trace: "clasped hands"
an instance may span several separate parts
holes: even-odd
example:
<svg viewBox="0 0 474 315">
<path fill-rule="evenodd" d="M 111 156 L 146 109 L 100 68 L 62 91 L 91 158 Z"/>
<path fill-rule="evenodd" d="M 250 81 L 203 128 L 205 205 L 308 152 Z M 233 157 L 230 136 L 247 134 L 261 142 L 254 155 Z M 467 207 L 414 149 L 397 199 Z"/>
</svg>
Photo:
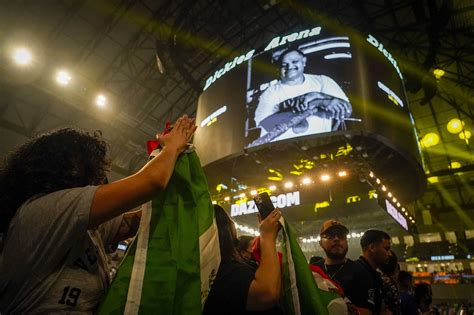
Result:
<svg viewBox="0 0 474 315">
<path fill-rule="evenodd" d="M 351 116 L 352 112 L 351 105 L 347 101 L 334 97 L 328 95 L 323 93 L 315 92 L 311 92 L 285 101 L 281 103 L 281 109 L 285 111 L 291 111 L 295 113 L 305 112 L 304 111 L 317 109 L 319 111 L 326 112 L 332 118 L 339 119 L 343 119 Z"/>
</svg>

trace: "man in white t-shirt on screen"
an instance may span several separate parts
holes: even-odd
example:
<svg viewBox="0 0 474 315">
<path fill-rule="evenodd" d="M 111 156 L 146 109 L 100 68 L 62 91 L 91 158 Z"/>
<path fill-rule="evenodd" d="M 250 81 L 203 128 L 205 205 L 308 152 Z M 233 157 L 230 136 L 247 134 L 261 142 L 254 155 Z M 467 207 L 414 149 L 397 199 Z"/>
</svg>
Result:
<svg viewBox="0 0 474 315">
<path fill-rule="evenodd" d="M 322 75 L 305 74 L 306 58 L 303 52 L 297 49 L 288 49 L 279 56 L 280 72 L 281 77 L 276 84 L 270 86 L 261 95 L 255 113 L 255 121 L 257 126 L 261 128 L 261 138 L 267 134 L 265 142 L 271 142 L 291 138 L 336 130 L 344 119 L 351 116 L 352 108 L 346 95 L 337 83 L 329 77 Z M 295 118 L 296 115 L 302 119 Z"/>
</svg>

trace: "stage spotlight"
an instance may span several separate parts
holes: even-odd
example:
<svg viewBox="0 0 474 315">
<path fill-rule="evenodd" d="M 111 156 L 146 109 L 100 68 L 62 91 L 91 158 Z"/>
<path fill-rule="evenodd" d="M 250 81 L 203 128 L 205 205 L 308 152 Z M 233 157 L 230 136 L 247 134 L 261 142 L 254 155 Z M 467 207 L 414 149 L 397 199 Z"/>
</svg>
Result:
<svg viewBox="0 0 474 315">
<path fill-rule="evenodd" d="M 373 172 L 370 172 L 369 175 L 372 179 L 374 176 L 375 176 Z"/>
<path fill-rule="evenodd" d="M 456 161 L 452 161 L 450 165 L 451 170 L 452 169 L 456 169 L 461 167 L 461 163 Z"/>
<path fill-rule="evenodd" d="M 257 195 L 257 190 L 251 190 L 250 194 L 253 196 Z"/>
<path fill-rule="evenodd" d="M 424 147 L 426 148 L 434 146 L 438 144 L 440 139 L 439 138 L 438 134 L 434 133 L 427 133 L 422 139 L 421 141 Z"/>
<path fill-rule="evenodd" d="M 459 133 L 459 138 L 463 140 L 467 140 L 466 141 L 471 138 L 472 135 L 470 131 L 465 130 L 465 131 Z"/>
<path fill-rule="evenodd" d="M 321 175 L 320 179 L 323 181 L 329 181 L 330 179 L 330 175 L 326 174 L 322 174 L 324 175 Z"/>
<path fill-rule="evenodd" d="M 464 124 L 464 122 L 457 118 L 453 118 L 455 119 L 451 119 L 447 124 L 447 128 L 448 132 L 453 133 L 451 134 L 456 134 L 462 131 Z"/>
<path fill-rule="evenodd" d="M 284 185 L 285 188 L 292 188 L 293 187 L 293 183 L 291 182 L 286 182 Z"/>
<path fill-rule="evenodd" d="M 387 189 L 383 184 L 381 188 L 383 190 L 381 191 L 386 191 Z"/>
<path fill-rule="evenodd" d="M 395 203 L 397 202 L 397 199 L 395 197 L 391 200 Z"/>
<path fill-rule="evenodd" d="M 380 184 L 381 183 L 380 179 L 377 178 L 376 181 L 377 184 Z"/>
<path fill-rule="evenodd" d="M 32 56 L 30 51 L 28 49 L 24 48 L 17 48 L 13 53 L 13 58 L 16 64 L 23 66 L 30 64 L 32 60 Z"/>
<path fill-rule="evenodd" d="M 398 201 L 397 203 L 397 207 L 400 207 L 401 205 Z"/>
<path fill-rule="evenodd" d="M 96 105 L 98 105 L 100 107 L 104 107 L 106 105 L 107 99 L 103 94 L 99 94 L 96 98 Z"/>
<path fill-rule="evenodd" d="M 437 68 L 433 70 L 433 73 L 436 79 L 439 80 L 445 73 L 445 71 L 441 69 Z"/>
<path fill-rule="evenodd" d="M 345 171 L 339 171 L 338 174 L 339 177 L 343 177 L 347 176 L 347 172 Z"/>
<path fill-rule="evenodd" d="M 387 194 L 390 199 L 392 196 L 393 196 L 391 192 L 388 192 Z"/>
<path fill-rule="evenodd" d="M 64 70 L 59 70 L 56 77 L 56 82 L 61 85 L 65 86 L 69 84 L 72 78 L 68 72 Z"/>
<path fill-rule="evenodd" d="M 274 185 L 270 185 L 272 186 L 269 186 L 269 190 L 272 191 L 274 191 L 278 188 Z"/>
<path fill-rule="evenodd" d="M 307 185 L 311 183 L 311 179 L 308 177 L 307 177 L 303 179 L 302 182 L 303 184 Z"/>
</svg>

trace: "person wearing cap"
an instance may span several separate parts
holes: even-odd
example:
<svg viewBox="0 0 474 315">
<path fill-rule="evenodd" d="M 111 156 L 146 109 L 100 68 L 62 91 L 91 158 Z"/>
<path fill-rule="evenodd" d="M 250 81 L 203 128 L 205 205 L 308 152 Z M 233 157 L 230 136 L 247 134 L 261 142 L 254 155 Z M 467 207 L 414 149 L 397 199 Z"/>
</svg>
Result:
<svg viewBox="0 0 474 315">
<path fill-rule="evenodd" d="M 372 309 L 374 304 L 373 295 L 369 295 L 373 290 L 371 277 L 368 271 L 354 261 L 346 257 L 348 246 L 347 236 L 350 232 L 343 224 L 336 220 L 326 220 L 323 224 L 320 230 L 320 239 L 319 244 L 326 254 L 325 258 L 313 264 L 322 269 L 331 279 L 339 284 L 343 289 L 346 296 L 357 309 L 360 315 L 373 314 Z"/>
<path fill-rule="evenodd" d="M 390 257 L 391 253 L 390 249 L 391 245 L 391 238 L 386 232 L 373 229 L 365 231 L 360 240 L 360 244 L 362 249 L 362 254 L 356 262 L 361 267 L 369 273 L 373 288 L 373 291 L 369 293 L 373 298 L 374 303 L 372 309 L 373 314 L 380 314 L 383 300 L 383 282 L 377 270 L 387 263 Z"/>
</svg>

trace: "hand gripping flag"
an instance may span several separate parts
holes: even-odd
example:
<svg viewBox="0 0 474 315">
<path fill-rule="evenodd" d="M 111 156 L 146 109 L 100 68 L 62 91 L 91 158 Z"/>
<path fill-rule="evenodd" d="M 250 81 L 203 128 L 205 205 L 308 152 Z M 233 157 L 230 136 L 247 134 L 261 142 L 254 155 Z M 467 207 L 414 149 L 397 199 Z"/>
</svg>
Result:
<svg viewBox="0 0 474 315">
<path fill-rule="evenodd" d="M 310 268 L 293 232 L 292 228 L 282 217 L 279 222 L 283 225 L 282 232 L 283 236 L 282 245 L 282 279 L 283 295 L 281 304 L 284 310 L 285 314 L 291 315 L 306 314 L 311 315 L 341 315 L 348 314 L 348 309 L 345 300 L 341 297 L 339 288 L 332 283 L 324 274 Z"/>
<path fill-rule="evenodd" d="M 181 155 L 178 159 L 172 176 L 165 191 L 159 194 L 150 202 L 144 205 L 142 219 L 138 235 L 126 255 L 100 309 L 98 314 L 166 314 L 199 315 L 210 290 L 210 286 L 217 273 L 220 261 L 219 243 L 213 208 L 205 176 L 196 153 L 192 152 Z"/>
</svg>

